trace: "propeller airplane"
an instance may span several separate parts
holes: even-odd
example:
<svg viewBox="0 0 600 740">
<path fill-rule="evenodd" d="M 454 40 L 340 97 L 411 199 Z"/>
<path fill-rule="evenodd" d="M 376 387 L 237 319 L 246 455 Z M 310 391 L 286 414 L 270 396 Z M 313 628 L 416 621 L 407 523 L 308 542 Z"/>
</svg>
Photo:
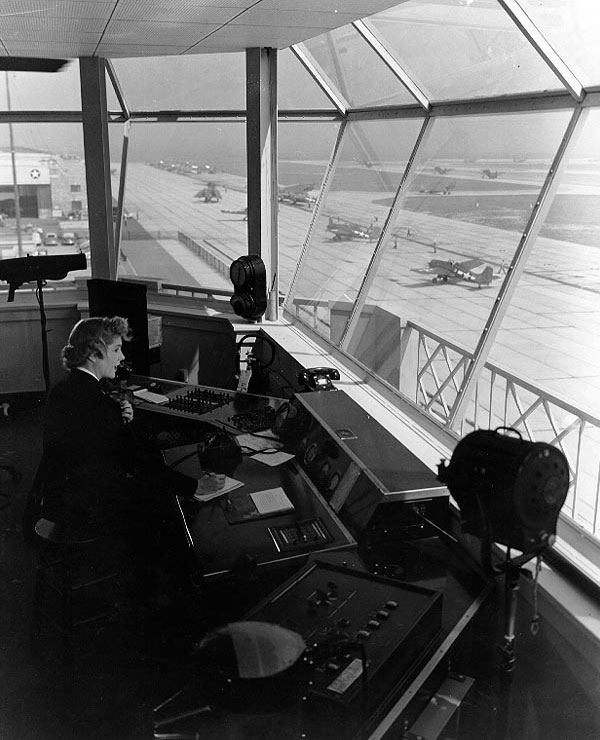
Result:
<svg viewBox="0 0 600 740">
<path fill-rule="evenodd" d="M 230 214 L 241 215 L 243 216 L 242 220 L 247 222 L 247 208 L 246 208 L 238 210 L 222 209 L 221 210 L 222 213 Z"/>
<path fill-rule="evenodd" d="M 194 197 L 198 198 L 202 200 L 206 203 L 215 202 L 219 202 L 222 197 L 221 193 L 214 182 L 208 182 L 206 186 L 202 189 L 196 193 Z"/>
<path fill-rule="evenodd" d="M 367 239 L 370 241 L 377 239 L 381 233 L 381 228 L 372 224 L 369 226 L 365 226 L 333 216 L 329 216 L 329 220 L 325 230 L 333 233 L 333 240 L 342 241 L 347 241 L 355 239 Z"/>
<path fill-rule="evenodd" d="M 476 283 L 480 287 L 491 284 L 493 277 L 493 268 L 487 265 L 482 272 L 476 273 L 471 270 L 483 264 L 481 260 L 475 259 L 458 262 L 451 260 L 444 260 L 434 259 L 429 262 L 429 270 L 436 274 L 433 280 L 434 283 L 464 280 L 464 281 Z"/>
<path fill-rule="evenodd" d="M 300 183 L 286 186 L 279 186 L 278 199 L 279 201 L 293 205 L 306 205 L 311 206 L 316 203 L 316 197 L 310 194 L 309 191 L 314 190 L 314 183 L 304 184 Z"/>
</svg>

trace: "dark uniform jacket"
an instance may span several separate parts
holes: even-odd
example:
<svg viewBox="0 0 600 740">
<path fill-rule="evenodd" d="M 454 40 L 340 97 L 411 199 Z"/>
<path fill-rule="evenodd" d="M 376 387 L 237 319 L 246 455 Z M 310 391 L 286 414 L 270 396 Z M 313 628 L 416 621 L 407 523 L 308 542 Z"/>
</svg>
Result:
<svg viewBox="0 0 600 740">
<path fill-rule="evenodd" d="M 107 524 L 129 514 L 134 506 L 142 504 L 144 495 L 178 494 L 191 497 L 196 489 L 196 480 L 167 467 L 160 456 L 136 436 L 132 423 L 128 424 L 122 419 L 119 405 L 103 392 L 100 382 L 88 373 L 75 369 L 66 378 L 55 385 L 49 393 L 45 411 L 43 437 L 45 475 L 42 512 L 50 519 L 65 514 L 75 515 L 90 523 Z"/>
</svg>

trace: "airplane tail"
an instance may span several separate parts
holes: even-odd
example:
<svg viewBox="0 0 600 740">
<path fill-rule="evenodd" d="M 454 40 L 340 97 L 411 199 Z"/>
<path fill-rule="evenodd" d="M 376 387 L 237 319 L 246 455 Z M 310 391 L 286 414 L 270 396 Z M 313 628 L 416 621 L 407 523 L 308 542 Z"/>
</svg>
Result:
<svg viewBox="0 0 600 740">
<path fill-rule="evenodd" d="M 475 277 L 475 281 L 479 286 L 486 285 L 490 284 L 492 282 L 493 274 L 493 268 L 488 265 L 482 272 L 474 276 Z"/>
</svg>

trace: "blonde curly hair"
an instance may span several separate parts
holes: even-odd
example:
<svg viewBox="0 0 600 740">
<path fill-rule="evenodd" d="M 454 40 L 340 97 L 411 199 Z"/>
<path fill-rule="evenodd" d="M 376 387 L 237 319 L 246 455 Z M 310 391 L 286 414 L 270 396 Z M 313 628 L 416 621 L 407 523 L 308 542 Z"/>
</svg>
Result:
<svg viewBox="0 0 600 740">
<path fill-rule="evenodd" d="M 124 341 L 129 341 L 131 337 L 128 320 L 118 316 L 113 317 L 92 317 L 80 320 L 71 330 L 68 340 L 68 344 L 64 346 L 61 352 L 61 360 L 65 369 L 70 369 L 81 366 L 91 356 L 103 357 L 106 352 L 107 345 L 111 344 L 117 337 L 121 337 Z"/>
</svg>

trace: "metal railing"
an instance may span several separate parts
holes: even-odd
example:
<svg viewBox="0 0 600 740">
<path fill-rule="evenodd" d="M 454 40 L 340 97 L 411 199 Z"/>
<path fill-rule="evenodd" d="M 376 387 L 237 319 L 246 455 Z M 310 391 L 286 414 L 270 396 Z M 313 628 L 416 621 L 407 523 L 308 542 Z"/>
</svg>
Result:
<svg viewBox="0 0 600 740">
<path fill-rule="evenodd" d="M 229 278 L 229 269 L 231 262 L 234 258 L 226 250 L 222 249 L 212 241 L 205 239 L 203 244 L 183 232 L 179 231 L 177 234 L 178 241 L 188 248 L 194 254 L 225 277 Z"/>
<path fill-rule="evenodd" d="M 571 480 L 569 494 L 562 513 L 592 535 L 598 536 L 600 491 L 600 419 L 556 394 L 547 391 L 492 362 L 487 361 L 476 383 L 473 395 L 462 418 L 455 423 L 453 431 L 462 436 L 478 428 L 510 427 L 531 441 L 542 441 L 559 447 L 565 455 L 569 464 Z M 400 391 L 442 426 L 449 428 L 452 409 L 458 398 L 463 379 L 473 355 L 468 350 L 413 322 L 408 322 L 403 333 L 400 355 Z"/>
</svg>

